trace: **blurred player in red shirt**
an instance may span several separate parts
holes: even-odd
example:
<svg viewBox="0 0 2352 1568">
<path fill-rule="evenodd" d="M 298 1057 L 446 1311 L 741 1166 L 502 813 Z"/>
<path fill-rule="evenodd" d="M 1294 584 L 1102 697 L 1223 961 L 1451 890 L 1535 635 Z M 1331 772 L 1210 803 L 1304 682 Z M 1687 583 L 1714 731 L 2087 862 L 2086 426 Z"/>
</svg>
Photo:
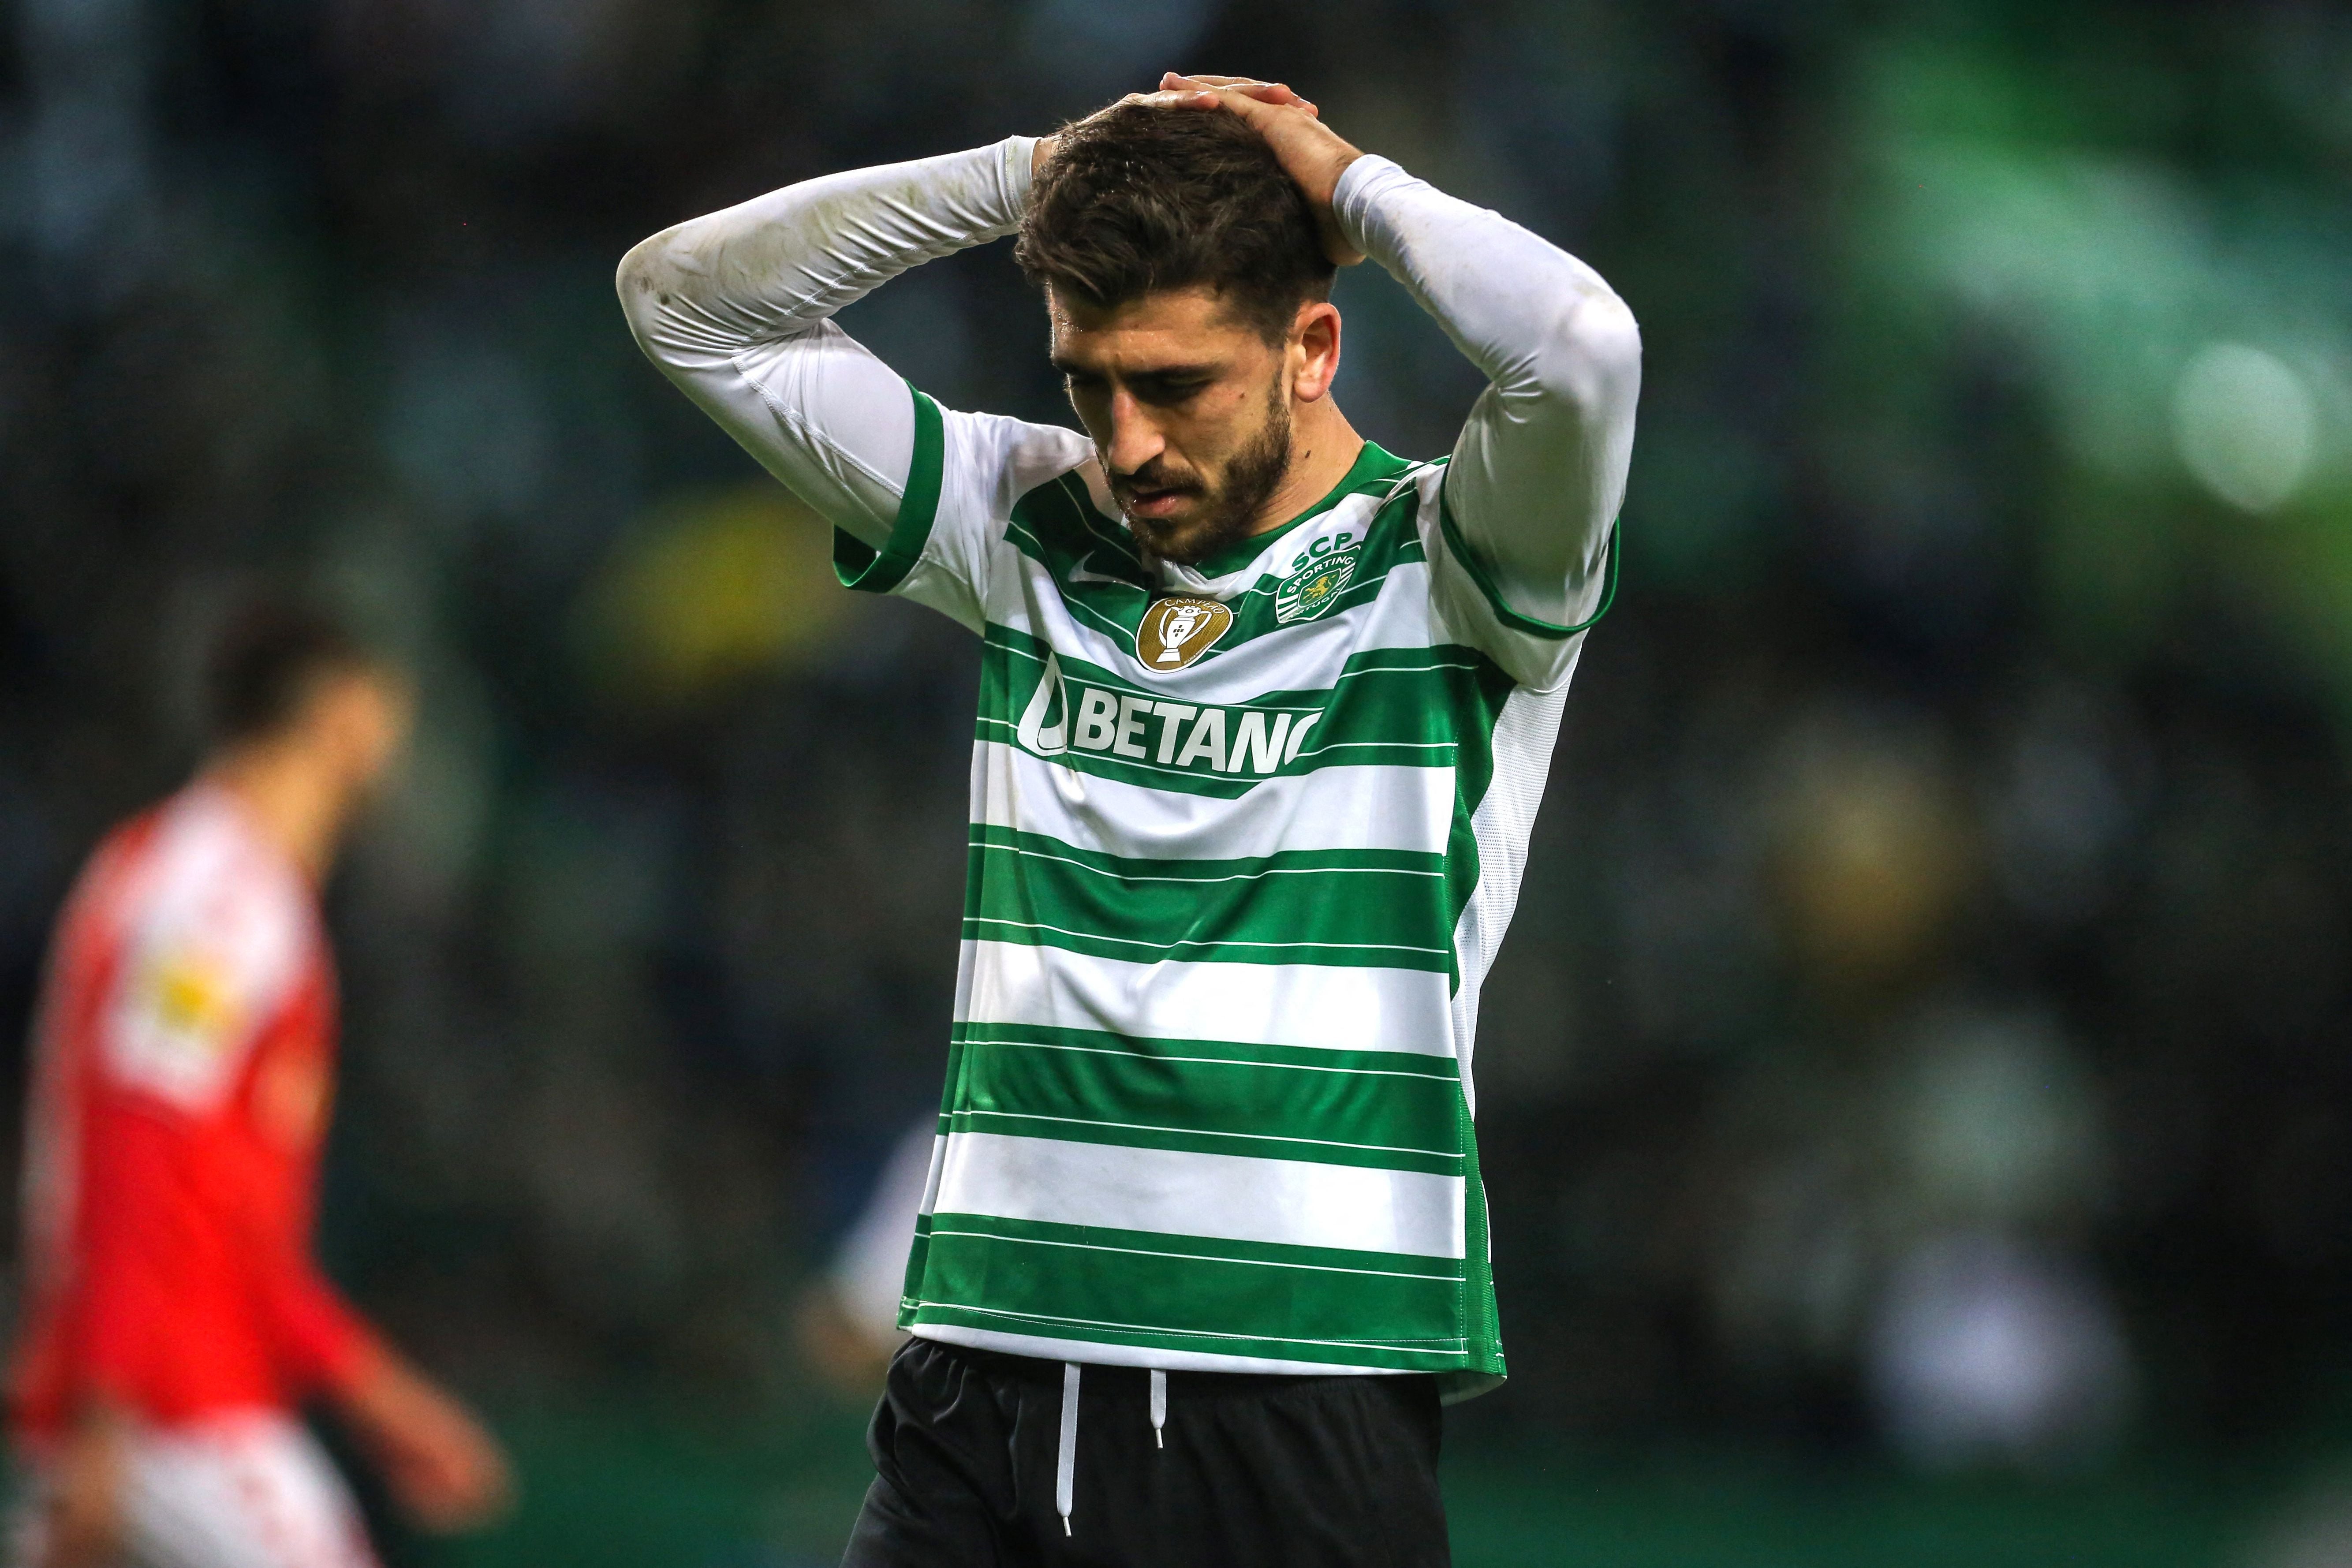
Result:
<svg viewBox="0 0 2352 1568">
<path fill-rule="evenodd" d="M 296 1413 L 313 1396 L 331 1405 L 408 1510 L 429 1528 L 462 1528 L 497 1511 L 509 1488 L 497 1444 L 463 1407 L 403 1361 L 343 1301 L 310 1254 L 320 1153 L 331 1110 L 337 1027 L 334 971 L 317 898 L 346 826 L 404 743 L 413 705 L 406 681 L 321 616 L 290 605 L 254 604 L 228 626 L 210 671 L 215 748 L 191 784 L 109 836 L 84 870 L 59 921 L 36 1026 L 25 1189 L 25 1315 L 12 1377 L 12 1423 L 33 1481 L 13 1547 L 23 1568 L 370 1568 L 374 1561 L 348 1490 Z"/>
</svg>

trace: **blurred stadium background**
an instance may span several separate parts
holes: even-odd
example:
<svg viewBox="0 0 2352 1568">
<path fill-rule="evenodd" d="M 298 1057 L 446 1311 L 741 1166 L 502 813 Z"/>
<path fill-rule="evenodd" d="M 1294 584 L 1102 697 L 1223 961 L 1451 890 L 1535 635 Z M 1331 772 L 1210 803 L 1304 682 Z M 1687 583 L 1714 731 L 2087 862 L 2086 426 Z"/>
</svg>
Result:
<svg viewBox="0 0 2352 1568">
<path fill-rule="evenodd" d="M 47 923 L 78 859 L 106 824 L 168 787 L 192 757 L 186 664 L 210 613 L 255 573 L 293 574 L 341 595 L 424 673 L 423 744 L 333 895 L 349 1001 L 348 1073 L 330 1182 L 327 1253 L 362 1300 L 501 1417 L 531 1495 L 501 1533 L 451 1546 L 393 1539 L 405 1563 L 778 1565 L 831 1562 L 863 1483 L 862 1400 L 811 1370 L 794 1310 L 906 1125 L 935 1100 L 952 976 L 974 648 L 944 620 L 835 590 L 819 527 L 638 359 L 609 282 L 623 249 L 661 226 L 807 174 L 1038 131 L 1181 65 L 1296 82 L 1345 134 L 1590 258 L 1641 316 L 1648 356 L 1620 605 L 1590 644 L 1480 1047 L 1483 1135 L 1513 1381 L 1450 1426 L 1460 1561 L 1500 1564 L 2083 1564 L 2308 1568 L 2352 1557 L 2352 14 L 2315 0 L 2146 4 L 1286 0 L 4 0 L 0 78 L 0 1031 L 16 1064 Z M 1062 419 L 1038 309 L 1001 251 L 930 266 L 849 312 L 846 324 L 943 402 Z M 1345 404 L 1391 450 L 1442 451 L 1476 380 L 1385 277 L 1345 276 Z"/>
</svg>

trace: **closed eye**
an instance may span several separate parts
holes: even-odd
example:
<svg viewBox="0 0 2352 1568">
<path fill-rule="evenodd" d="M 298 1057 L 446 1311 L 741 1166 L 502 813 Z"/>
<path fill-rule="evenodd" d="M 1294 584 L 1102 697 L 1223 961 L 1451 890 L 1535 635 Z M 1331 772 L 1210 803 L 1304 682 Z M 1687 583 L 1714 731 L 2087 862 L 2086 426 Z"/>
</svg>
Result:
<svg viewBox="0 0 2352 1568">
<path fill-rule="evenodd" d="M 1213 384 L 1213 377 L 1205 375 L 1155 375 L 1136 378 L 1130 382 L 1130 388 L 1138 400 L 1157 405 L 1175 405 L 1188 401 Z"/>
</svg>

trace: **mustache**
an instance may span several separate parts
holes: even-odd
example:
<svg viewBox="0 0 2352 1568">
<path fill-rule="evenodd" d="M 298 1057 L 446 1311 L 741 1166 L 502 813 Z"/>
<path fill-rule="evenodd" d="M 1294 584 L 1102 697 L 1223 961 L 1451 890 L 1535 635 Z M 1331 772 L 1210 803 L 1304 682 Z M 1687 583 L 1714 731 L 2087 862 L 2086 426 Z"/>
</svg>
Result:
<svg viewBox="0 0 2352 1568">
<path fill-rule="evenodd" d="M 1108 479 L 1113 489 L 1192 492 L 1201 491 L 1204 487 L 1199 477 L 1190 473 L 1171 473 L 1159 468 L 1156 461 L 1130 473 L 1109 472 Z"/>
</svg>

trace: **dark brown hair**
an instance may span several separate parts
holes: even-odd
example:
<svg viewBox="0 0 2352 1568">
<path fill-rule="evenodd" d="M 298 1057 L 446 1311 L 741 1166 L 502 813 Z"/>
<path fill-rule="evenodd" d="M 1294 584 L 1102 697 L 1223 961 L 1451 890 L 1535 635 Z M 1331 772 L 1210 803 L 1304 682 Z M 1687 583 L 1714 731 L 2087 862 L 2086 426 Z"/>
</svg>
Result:
<svg viewBox="0 0 2352 1568">
<path fill-rule="evenodd" d="M 240 603 L 219 628 L 206 668 L 207 737 L 215 747 L 236 745 L 277 735 L 296 719 L 318 681 L 327 676 L 388 668 L 380 657 L 362 644 L 340 619 L 323 608 L 302 600 L 264 595 Z"/>
<path fill-rule="evenodd" d="M 1125 304 L 1154 292 L 1202 285 L 1213 290 L 1271 343 L 1285 339 L 1303 301 L 1327 298 L 1336 268 L 1324 254 L 1306 197 L 1257 132 L 1230 112 L 1157 109 L 1124 103 L 1062 129 L 1055 153 L 1037 180 L 1013 255 L 1030 279 L 1102 308 Z"/>
</svg>

